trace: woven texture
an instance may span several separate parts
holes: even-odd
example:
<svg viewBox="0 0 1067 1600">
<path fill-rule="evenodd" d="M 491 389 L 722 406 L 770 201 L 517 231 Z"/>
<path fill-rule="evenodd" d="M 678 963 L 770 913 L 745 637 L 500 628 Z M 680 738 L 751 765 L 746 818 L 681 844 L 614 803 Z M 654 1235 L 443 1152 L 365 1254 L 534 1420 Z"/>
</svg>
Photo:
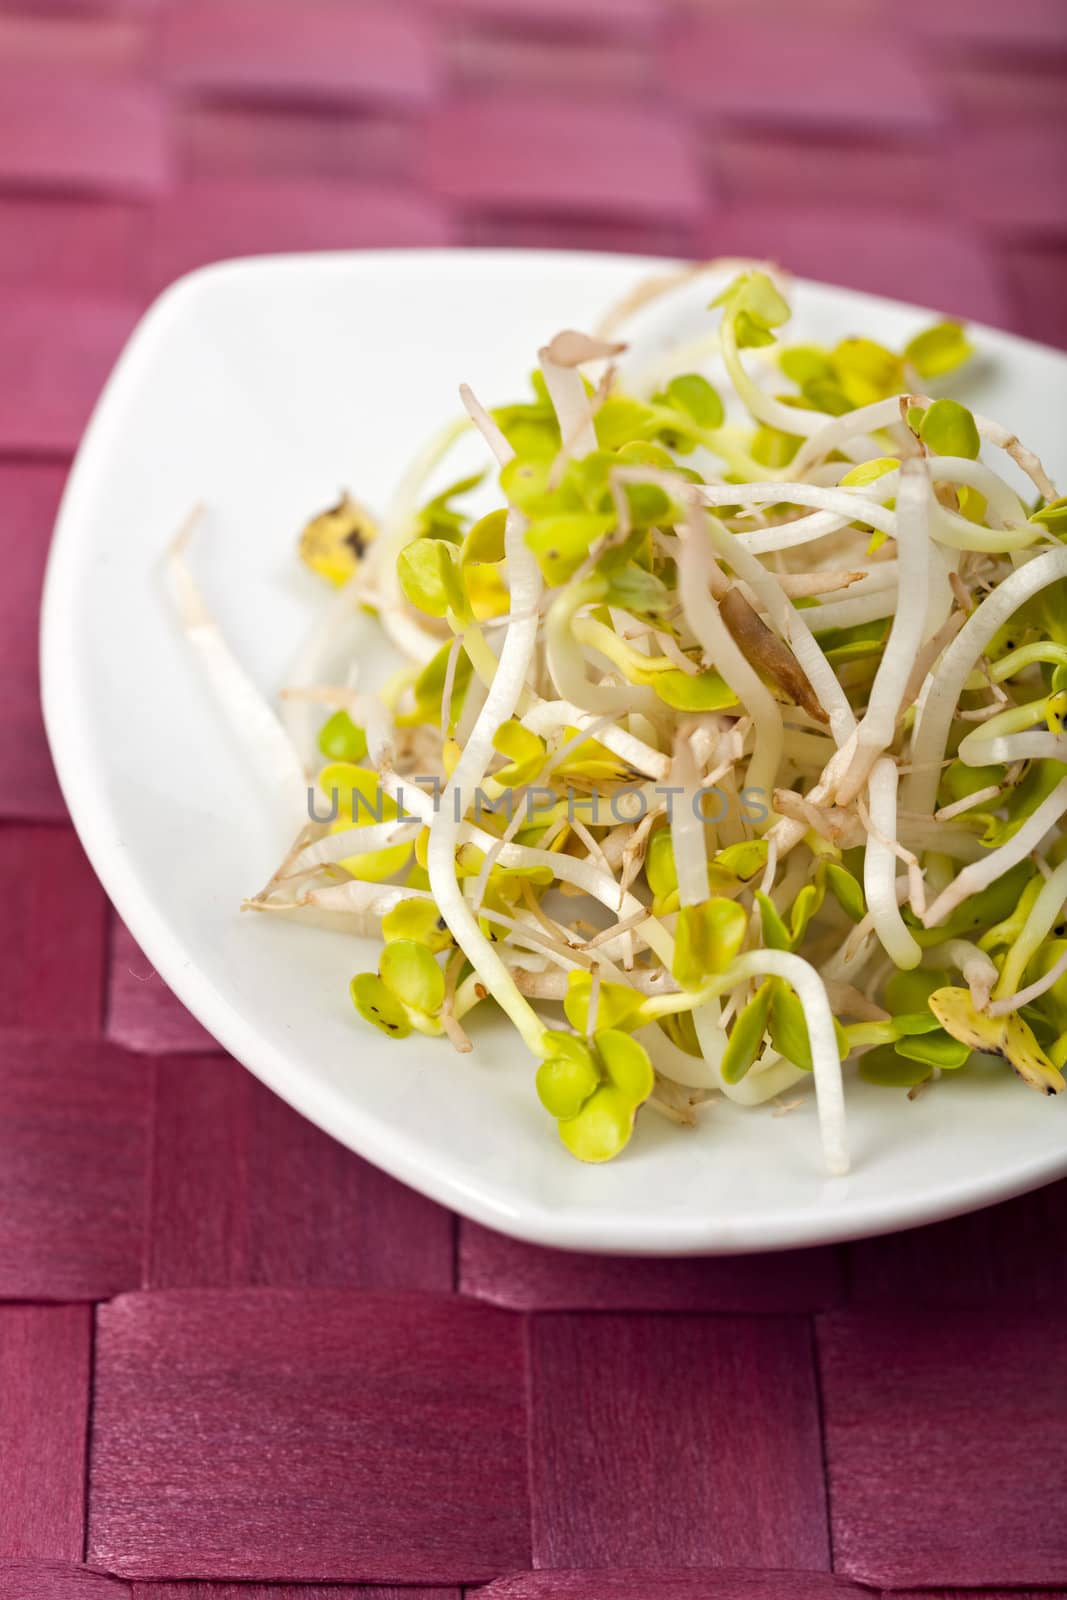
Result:
<svg viewBox="0 0 1067 1600">
<path fill-rule="evenodd" d="M 722 1261 L 632 1261 L 553 1254 L 462 1223 L 358 1160 L 295 1115 L 225 1056 L 171 996 L 107 905 L 66 820 L 40 726 L 35 657 L 40 576 L 68 462 L 105 374 L 146 302 L 176 274 L 224 255 L 291 249 L 448 244 L 558 245 L 688 254 L 771 252 L 802 274 L 908 297 L 1067 346 L 1067 2 L 1059 0 L 287 0 L 0 0 L 0 919 L 0 1600 L 456 1600 L 474 1585 L 491 1600 L 841 1600 L 877 1593 L 1067 1594 L 1067 1184 L 958 1222 L 838 1249 Z"/>
</svg>

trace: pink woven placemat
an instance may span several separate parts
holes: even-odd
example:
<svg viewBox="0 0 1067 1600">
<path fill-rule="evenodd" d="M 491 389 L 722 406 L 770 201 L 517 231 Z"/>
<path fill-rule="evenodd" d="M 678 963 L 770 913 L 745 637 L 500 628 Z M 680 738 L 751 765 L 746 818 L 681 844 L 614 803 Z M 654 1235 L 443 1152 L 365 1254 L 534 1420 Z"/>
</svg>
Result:
<svg viewBox="0 0 1067 1600">
<path fill-rule="evenodd" d="M 1067 345 L 1067 4 L 1062 0 L 164 0 L 0 0 L 0 990 L 0 1600 L 452 1600 L 480 1584 L 488 1600 L 845 1600 L 874 1590 L 1067 1594 L 1067 1184 L 952 1224 L 833 1250 L 727 1261 L 632 1261 L 553 1254 L 464 1224 L 375 1171 L 304 1122 L 233 1063 L 176 1003 L 108 907 L 66 820 L 40 728 L 35 655 L 39 580 L 68 461 L 102 380 L 140 310 L 174 274 L 229 253 L 380 245 L 545 244 L 702 254 L 771 251 L 801 273 L 908 297 Z"/>
</svg>

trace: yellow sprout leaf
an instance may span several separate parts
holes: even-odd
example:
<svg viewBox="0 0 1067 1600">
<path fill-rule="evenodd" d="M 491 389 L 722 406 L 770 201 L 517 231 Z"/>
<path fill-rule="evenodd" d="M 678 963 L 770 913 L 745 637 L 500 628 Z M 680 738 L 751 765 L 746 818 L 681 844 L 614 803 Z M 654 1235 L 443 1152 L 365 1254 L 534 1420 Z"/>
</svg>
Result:
<svg viewBox="0 0 1067 1600">
<path fill-rule="evenodd" d="M 378 777 L 373 771 L 343 762 L 334 762 L 323 769 L 319 777 L 319 788 L 331 804 L 335 801 L 337 814 L 330 827 L 332 833 L 398 819 L 396 802 L 382 791 Z M 382 882 L 403 869 L 411 857 L 411 843 L 404 843 L 379 850 L 353 854 L 338 864 L 352 876 L 363 881 Z"/>
<path fill-rule="evenodd" d="M 602 1084 L 585 1103 L 574 1118 L 558 1122 L 561 1141 L 572 1155 L 585 1162 L 598 1163 L 610 1160 L 623 1149 L 631 1137 L 636 1110 L 633 1100 L 610 1084 Z"/>
<path fill-rule="evenodd" d="M 499 726 L 493 737 L 493 745 L 497 752 L 509 758 L 507 765 L 493 775 L 499 784 L 509 787 L 530 783 L 538 774 L 544 764 L 546 753 L 543 740 L 516 720 L 509 720 Z"/>
<path fill-rule="evenodd" d="M 624 985 L 602 982 L 599 986 L 595 1022 L 596 1030 L 624 1028 L 635 1023 L 635 1016 L 642 1003 L 642 994 Z M 592 988 L 592 976 L 589 972 L 572 970 L 568 976 L 568 989 L 563 1009 L 571 1025 L 584 1035 L 588 1030 L 589 1010 Z"/>
<path fill-rule="evenodd" d="M 868 485 L 886 474 L 899 468 L 900 462 L 895 458 L 885 457 L 861 463 L 844 474 L 840 481 L 840 487 L 863 486 Z"/>
<path fill-rule="evenodd" d="M 377 534 L 377 525 L 369 512 L 346 492 L 337 505 L 312 518 L 301 532 L 299 543 L 299 555 L 308 567 L 338 588 L 353 575 L 359 566 L 368 545 Z"/>
<path fill-rule="evenodd" d="M 1029 1026 L 1016 1012 L 991 1018 L 977 1011 L 967 990 L 947 986 L 932 993 L 928 1001 L 929 1008 L 947 1032 L 974 1050 L 1004 1057 L 1026 1084 L 1046 1094 L 1056 1094 L 1063 1091 L 1065 1084 L 1063 1076 L 1044 1053 Z"/>
</svg>

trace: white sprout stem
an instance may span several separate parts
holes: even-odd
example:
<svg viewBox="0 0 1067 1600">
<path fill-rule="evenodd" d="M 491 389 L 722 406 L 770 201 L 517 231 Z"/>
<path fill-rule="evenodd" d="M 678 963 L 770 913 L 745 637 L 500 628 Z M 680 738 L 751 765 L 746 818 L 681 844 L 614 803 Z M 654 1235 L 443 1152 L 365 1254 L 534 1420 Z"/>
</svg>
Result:
<svg viewBox="0 0 1067 1600">
<path fill-rule="evenodd" d="M 844 528 L 851 518 L 831 511 L 816 511 L 808 515 L 791 521 L 762 528 L 740 530 L 735 536 L 740 544 L 753 555 L 771 554 L 803 546 Z M 727 500 L 725 493 L 717 503 L 725 505 L 741 503 L 732 498 Z M 752 509 L 759 509 L 759 503 L 752 501 Z M 773 503 L 768 499 L 765 504 Z"/>
<path fill-rule="evenodd" d="M 856 720 L 846 694 L 800 611 L 791 604 L 778 579 L 739 543 L 716 518 L 708 518 L 709 536 L 713 546 L 740 577 L 749 584 L 785 642 L 790 646 L 821 704 L 828 714 L 831 733 L 837 745 L 841 745 L 855 727 Z"/>
<path fill-rule="evenodd" d="M 854 434 L 878 431 L 901 421 L 901 397 L 897 396 L 871 403 L 828 421 L 823 418 L 823 426 L 811 434 L 800 448 L 789 468 L 796 476 L 805 473 L 832 451 L 841 449 L 841 445 Z"/>
<path fill-rule="evenodd" d="M 562 440 L 566 442 L 574 456 L 582 457 L 596 450 L 597 442 L 591 405 L 578 365 L 563 364 L 556 358 L 559 347 L 569 337 L 565 332 L 537 353 L 547 389 L 557 415 Z M 594 359 L 594 342 L 589 340 L 588 359 Z M 581 344 L 585 336 L 571 336 Z M 574 353 L 580 356 L 585 353 L 579 348 Z"/>
<path fill-rule="evenodd" d="M 897 500 L 899 581 L 898 592 L 901 602 L 896 609 L 869 696 L 867 710 L 858 727 L 855 755 L 837 790 L 838 803 L 845 804 L 858 794 L 876 757 L 892 743 L 910 668 L 923 643 L 928 621 L 929 532 L 930 486 L 923 464 L 913 457 L 902 466 Z M 937 627 L 945 618 L 935 617 Z"/>
<path fill-rule="evenodd" d="M 839 947 L 825 962 L 821 969 L 821 974 L 825 982 L 830 983 L 844 981 L 855 982 L 859 973 L 868 962 L 873 954 L 872 945 L 875 939 L 875 928 L 873 918 L 869 910 L 864 916 L 849 932 Z M 896 879 L 894 888 L 898 904 L 907 900 L 910 890 L 909 877 L 901 876 Z"/>
<path fill-rule="evenodd" d="M 923 951 L 923 965 L 930 967 L 946 964 L 957 968 L 968 986 L 972 1002 L 979 1011 L 985 1008 L 999 975 L 995 964 L 989 955 L 972 942 L 961 938 L 954 938 Z"/>
<path fill-rule="evenodd" d="M 808 1031 L 823 1150 L 829 1173 L 843 1176 L 849 1169 L 845 1124 L 844 1094 L 840 1060 L 830 1005 L 822 979 L 808 961 L 793 953 L 772 949 L 748 951 L 736 957 L 727 970 L 729 987 L 746 978 L 765 975 L 781 977 L 794 989 L 803 1009 Z"/>
<path fill-rule="evenodd" d="M 1047 501 L 1055 500 L 1058 496 L 1057 488 L 1046 473 L 1039 458 L 1020 442 L 1018 436 L 1001 424 L 978 413 L 973 413 L 974 421 L 980 435 L 1008 454 L 1031 480 Z M 922 403 L 930 403 L 924 399 Z"/>
<path fill-rule="evenodd" d="M 379 536 L 372 545 L 368 562 L 381 596 L 380 620 L 387 634 L 402 652 L 425 664 L 441 643 L 424 630 L 406 610 L 397 572 L 397 561 L 401 551 L 413 538 L 419 497 L 429 477 L 454 446 L 470 429 L 471 421 L 465 416 L 450 421 L 426 440 L 397 485 L 384 515 Z"/>
<path fill-rule="evenodd" d="M 611 663 L 612 668 L 627 680 L 623 688 L 607 691 L 608 695 L 619 696 L 620 702 L 615 711 L 635 712 L 650 717 L 661 713 L 663 704 L 649 686 L 635 685 L 626 675 L 626 669 L 632 661 L 631 648 L 616 631 L 591 617 L 572 617 L 566 641 L 569 645 L 571 634 L 576 642 L 596 651 Z M 598 699 L 605 692 L 596 686 Z M 588 699 L 589 688 L 584 691 Z M 632 652 L 640 656 L 642 651 Z"/>
<path fill-rule="evenodd" d="M 769 482 L 756 484 L 694 485 L 694 495 L 708 506 L 736 505 L 757 507 L 786 503 L 831 513 L 847 522 L 859 521 L 891 537 L 896 537 L 897 516 L 873 497 L 871 490 L 877 489 L 880 479 L 866 489 L 822 487 L 795 481 Z M 752 553 L 755 534 L 747 533 L 742 536 Z M 762 530 L 769 534 L 778 531 L 789 532 L 790 524 L 779 530 Z M 833 531 L 828 523 L 825 532 Z"/>
<path fill-rule="evenodd" d="M 935 927 L 967 898 L 991 885 L 1034 850 L 1067 809 L 1067 778 L 1064 778 L 1012 837 L 1006 843 L 989 853 L 982 860 L 970 863 L 938 897 L 922 919 L 926 927 Z"/>
<path fill-rule="evenodd" d="M 721 1086 L 717 1068 L 704 1058 L 690 1055 L 680 1049 L 655 1023 L 634 1031 L 634 1036 L 647 1050 L 657 1072 L 677 1083 L 692 1089 L 716 1089 Z M 694 1012 L 694 1023 L 700 1036 L 698 1013 Z M 716 1017 L 718 1013 L 717 1001 L 714 1006 Z"/>
<path fill-rule="evenodd" d="M 531 731 L 543 736 L 566 726 L 574 726 L 587 736 L 592 736 L 633 769 L 653 779 L 663 781 L 669 777 L 670 758 L 614 723 L 594 716 L 568 700 L 540 701 L 522 715 L 522 724 Z"/>
<path fill-rule="evenodd" d="M 1010 765 L 1016 761 L 1039 759 L 1067 760 L 1067 738 L 1044 730 L 1031 733 L 1024 732 L 988 737 L 984 727 L 963 738 L 958 749 L 959 759 L 967 766 L 982 766 L 1000 764 Z"/>
<path fill-rule="evenodd" d="M 346 882 L 310 889 L 299 903 L 323 909 L 372 915 L 381 918 L 405 901 L 414 899 L 430 901 L 431 897 L 427 892 L 404 887 L 352 879 Z"/>
<path fill-rule="evenodd" d="M 506 632 L 494 679 L 443 795 L 441 808 L 430 822 L 427 867 L 432 894 L 447 925 L 487 989 L 514 1024 L 533 1054 L 540 1055 L 544 1026 L 526 999 L 520 994 L 506 966 L 480 928 L 475 914 L 461 891 L 455 870 L 460 818 L 467 811 L 467 797 L 481 784 L 495 753 L 493 739 L 500 725 L 511 718 L 520 700 L 537 643 L 542 574 L 525 541 L 525 520 L 515 508 L 509 509 L 505 526 L 505 552 L 509 579 L 512 622 Z M 499 451 L 501 443 L 491 436 L 488 442 Z"/>
<path fill-rule="evenodd" d="M 627 684 L 617 687 L 594 684 L 586 677 L 585 660 L 574 632 L 575 615 L 580 608 L 595 601 L 594 587 L 577 583 L 560 590 L 548 608 L 545 627 L 548 667 L 553 684 L 561 697 L 576 703 L 589 712 L 600 715 L 619 716 L 648 704 L 653 692 Z"/>
<path fill-rule="evenodd" d="M 739 397 L 752 416 L 771 427 L 790 434 L 807 438 L 818 435 L 826 425 L 826 413 L 785 405 L 766 392 L 750 375 L 744 365 L 737 344 L 732 315 L 724 314 L 721 325 L 722 352 L 727 372 Z"/>
<path fill-rule="evenodd" d="M 1018 988 L 1029 963 L 1062 915 L 1067 897 L 1067 861 L 1056 867 L 1043 885 L 1034 902 L 1021 931 L 1009 950 L 1002 967 L 994 992 L 997 1002 Z"/>
<path fill-rule="evenodd" d="M 502 465 L 512 458 L 513 452 L 503 432 L 468 384 L 464 383 L 458 387 L 461 401 L 470 420 L 478 429 L 498 462 Z"/>
<path fill-rule="evenodd" d="M 995 634 L 1019 608 L 1048 585 L 1067 576 L 1067 549 L 1061 547 L 1038 555 L 1008 575 L 976 609 L 948 647 L 921 690 L 912 738 L 910 759 L 912 767 L 902 794 L 902 804 L 906 810 L 929 814 L 934 810 L 940 770 L 957 702 L 971 671 Z"/>
<path fill-rule="evenodd" d="M 210 688 L 231 732 L 267 792 L 275 799 L 287 836 L 307 822 L 306 775 L 301 757 L 280 719 L 231 650 L 211 612 L 186 562 L 185 553 L 200 512 L 199 508 L 189 517 L 170 547 L 166 560 L 172 594 L 185 636 L 201 659 Z"/>
<path fill-rule="evenodd" d="M 754 1066 L 738 1083 L 727 1083 L 720 1074 L 716 1085 L 725 1096 L 735 1103 L 747 1107 L 755 1107 L 766 1103 L 787 1090 L 811 1078 L 811 1074 L 774 1052 L 765 1052 L 757 1070 Z"/>
<path fill-rule="evenodd" d="M 783 748 L 783 722 L 778 703 L 740 650 L 726 626 L 709 589 L 716 567 L 705 525 L 706 514 L 693 497 L 687 496 L 686 529 L 679 555 L 679 587 L 686 619 L 705 655 L 752 718 L 755 734 L 754 748 L 746 776 L 746 787 L 769 797 L 773 790 Z"/>
<path fill-rule="evenodd" d="M 322 866 L 343 860 L 350 856 L 383 850 L 413 840 L 423 824 L 417 821 L 409 822 L 395 819 L 390 821 L 351 827 L 332 834 L 308 846 L 293 859 L 279 881 L 301 876 Z"/>
<path fill-rule="evenodd" d="M 1067 970 L 1067 950 L 1065 950 L 1050 970 L 1042 977 L 1037 979 L 1024 989 L 1003 997 L 989 1004 L 986 1013 L 991 1016 L 1000 1016 L 1016 1010 L 1039 998 L 1056 984 Z"/>
<path fill-rule="evenodd" d="M 338 634 L 348 621 L 356 619 L 365 591 L 365 576 L 358 570 L 333 596 L 296 653 L 286 677 L 287 684 L 294 690 L 307 689 L 322 682 Z M 316 725 L 319 720 L 314 702 L 310 697 L 295 693 L 281 698 L 280 719 L 304 763 L 305 771 L 311 771 L 318 761 Z"/>
<path fill-rule="evenodd" d="M 455 856 L 459 832 L 455 816 L 465 814 L 468 797 L 483 780 L 495 753 L 493 739 L 498 727 L 512 716 L 522 692 L 536 644 L 538 627 L 537 603 L 541 587 L 540 569 L 525 543 L 525 519 L 513 508 L 508 513 L 505 535 L 507 565 L 511 588 L 511 607 L 516 619 L 507 631 L 493 684 L 444 792 L 441 807 L 430 825 L 427 865 L 432 894 L 448 926 L 488 990 L 515 1025 L 534 1055 L 539 1055 L 545 1027 L 517 988 L 507 968 L 483 933 L 457 882 Z"/>
<path fill-rule="evenodd" d="M 757 509 L 783 503 L 816 508 L 814 515 L 756 530 L 744 530 L 738 535 L 753 554 L 766 554 L 798 547 L 835 532 L 854 520 L 864 523 L 889 537 L 896 537 L 896 514 L 880 502 L 890 495 L 900 476 L 895 470 L 865 486 L 836 487 L 794 482 L 699 486 L 697 492 L 708 505 L 737 505 Z M 1041 528 L 1028 522 L 997 529 L 987 529 L 936 503 L 932 510 L 930 533 L 934 541 L 956 550 L 1003 554 L 1029 547 L 1042 537 Z M 957 472 L 955 458 L 933 458 L 932 481 L 961 482 L 980 475 L 963 470 L 980 464 L 962 461 Z M 1012 493 L 995 474 L 989 473 L 1008 495 Z"/>
<path fill-rule="evenodd" d="M 896 588 L 895 584 L 856 597 L 812 607 L 809 613 L 812 620 L 812 631 L 816 635 L 891 617 L 896 609 Z"/>
<path fill-rule="evenodd" d="M 1019 497 L 1007 482 L 981 460 L 937 455 L 926 459 L 926 465 L 932 482 L 970 487 L 983 495 L 991 511 L 1010 529 L 1027 521 L 1027 512 Z M 883 502 L 893 496 L 900 480 L 901 468 L 892 468 L 864 487 L 868 494 L 875 493 Z M 1030 540 L 1038 536 L 1040 530 L 1031 525 L 1027 533 Z"/>
<path fill-rule="evenodd" d="M 600 870 L 591 861 L 532 847 L 510 844 L 500 850 L 500 865 L 512 867 L 549 867 L 557 878 L 572 884 L 599 901 L 621 919 L 642 918 L 632 930 L 639 935 L 668 970 L 674 965 L 674 941 L 662 923 L 649 912 L 633 894 L 621 890 L 614 877 Z"/>
<path fill-rule="evenodd" d="M 957 801 L 938 809 L 934 814 L 934 822 L 947 822 L 999 796 L 1003 791 L 1003 786 L 999 784 L 991 784 L 968 795 Z"/>
<path fill-rule="evenodd" d="M 696 808 L 700 789 L 700 781 L 693 755 L 687 729 L 682 725 L 676 730 L 671 778 L 672 784 L 680 787 L 682 792 L 674 797 L 676 802 L 672 807 L 670 825 L 671 841 L 677 876 L 679 898 L 681 906 L 696 906 L 708 899 L 708 870 L 705 825 Z"/>
<path fill-rule="evenodd" d="M 918 965 L 922 955 L 921 949 L 905 925 L 898 906 L 896 891 L 896 856 L 887 841 L 897 836 L 897 767 L 892 757 L 881 757 L 875 762 L 868 780 L 872 829 L 867 838 L 864 861 L 864 891 L 876 933 L 884 949 L 900 969 L 908 970 Z"/>
</svg>

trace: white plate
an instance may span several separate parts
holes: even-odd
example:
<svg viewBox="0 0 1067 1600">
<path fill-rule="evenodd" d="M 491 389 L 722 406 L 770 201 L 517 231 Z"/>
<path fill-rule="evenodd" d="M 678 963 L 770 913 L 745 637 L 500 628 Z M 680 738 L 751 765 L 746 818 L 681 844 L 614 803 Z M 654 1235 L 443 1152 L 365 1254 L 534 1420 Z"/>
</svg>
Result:
<svg viewBox="0 0 1067 1600">
<path fill-rule="evenodd" d="M 441 1041 L 387 1042 L 356 1018 L 346 992 L 351 972 L 375 964 L 375 952 L 341 936 L 239 914 L 238 905 L 273 869 L 280 844 L 267 808 L 236 757 L 169 614 L 159 556 L 195 501 L 211 508 L 191 560 L 232 643 L 263 688 L 274 693 L 323 593 L 294 559 L 295 531 L 345 485 L 380 507 L 413 445 L 456 411 L 456 383 L 466 379 L 490 403 L 519 393 L 538 344 L 562 325 L 582 326 L 656 263 L 613 257 L 534 253 L 425 253 L 293 257 L 221 264 L 180 281 L 149 312 L 120 360 L 87 432 L 64 499 L 47 576 L 42 643 L 45 716 L 63 791 L 86 849 L 109 894 L 163 979 L 228 1050 L 301 1112 L 380 1167 L 461 1213 L 516 1236 L 566 1248 L 654 1253 L 727 1252 L 807 1245 L 913 1225 L 1013 1195 L 1067 1172 L 1067 1107 L 1029 1092 L 1008 1072 L 948 1079 L 918 1099 L 849 1082 L 851 1176 L 824 1178 L 811 1098 L 789 1116 L 715 1105 L 689 1133 L 645 1113 L 626 1155 L 606 1167 L 584 1167 L 565 1154 L 534 1096 L 531 1064 L 506 1022 L 479 1030 L 474 1055 L 458 1057 Z M 1009 422 L 1043 453 L 1051 471 L 1066 474 L 1067 358 L 998 332 L 978 330 L 981 359 L 966 391 L 977 408 Z M 913 308 L 814 284 L 798 284 L 793 336 L 828 342 L 855 330 L 898 346 L 929 318 Z M 641 348 L 653 353 L 668 332 L 706 327 L 707 280 L 642 323 Z"/>
</svg>

